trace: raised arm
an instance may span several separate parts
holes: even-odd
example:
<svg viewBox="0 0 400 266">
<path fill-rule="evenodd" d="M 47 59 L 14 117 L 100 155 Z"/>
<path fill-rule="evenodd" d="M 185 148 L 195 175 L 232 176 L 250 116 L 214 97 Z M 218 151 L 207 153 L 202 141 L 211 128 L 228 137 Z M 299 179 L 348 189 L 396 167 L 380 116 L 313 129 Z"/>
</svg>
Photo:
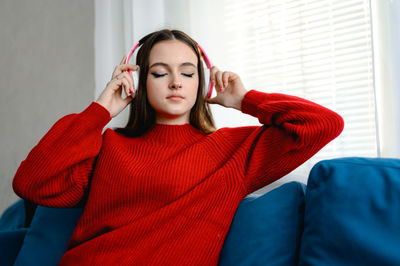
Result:
<svg viewBox="0 0 400 266">
<path fill-rule="evenodd" d="M 215 151 L 211 154 L 217 162 L 226 166 L 228 178 L 240 178 L 248 194 L 282 177 L 302 164 L 328 143 L 340 134 L 344 126 L 343 119 L 336 113 L 320 105 L 298 97 L 275 93 L 264 93 L 253 90 L 247 92 L 239 76 L 235 73 L 228 71 L 221 72 L 215 65 L 212 69 L 210 77 L 216 84 L 217 96 L 208 100 L 209 103 L 218 104 L 229 108 L 233 108 L 258 118 L 259 122 L 264 126 L 254 127 L 225 128 L 218 130 L 213 136 L 216 144 Z"/>
<path fill-rule="evenodd" d="M 328 143 L 339 135 L 343 129 L 344 123 L 342 118 L 336 113 L 320 105 L 298 97 L 275 93 L 264 93 L 254 90 L 247 92 L 241 104 L 242 112 L 256 117 L 263 126 L 255 127 L 223 128 L 218 132 L 224 140 L 219 148 L 220 152 L 219 156 L 226 156 L 226 162 L 233 172 L 242 179 L 248 193 L 255 191 L 287 174 L 302 164 Z"/>
<path fill-rule="evenodd" d="M 94 165 L 96 157 L 100 150 L 102 143 L 102 131 L 104 127 L 110 120 L 110 114 L 104 107 L 94 102 L 80 114 L 70 114 L 58 120 L 21 163 L 14 177 L 12 185 L 16 194 L 22 198 L 27 199 L 37 204 L 50 207 L 73 207 L 81 201 L 85 193 Z"/>
</svg>

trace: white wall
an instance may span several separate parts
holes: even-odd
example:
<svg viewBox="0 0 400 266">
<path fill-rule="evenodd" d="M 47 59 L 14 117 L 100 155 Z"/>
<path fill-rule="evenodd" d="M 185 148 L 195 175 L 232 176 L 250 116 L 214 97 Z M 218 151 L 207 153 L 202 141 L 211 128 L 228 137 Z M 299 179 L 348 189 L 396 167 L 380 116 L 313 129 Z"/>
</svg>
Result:
<svg viewBox="0 0 400 266">
<path fill-rule="evenodd" d="M 76 0 L 67 1 L 59 0 L 1 0 L 0 5 L 0 92 L 0 122 L 2 126 L 0 142 L 0 214 L 12 203 L 18 199 L 12 188 L 12 180 L 17 169 L 29 152 L 40 139 L 58 119 L 67 114 L 82 111 L 93 100 L 94 84 L 94 70 L 93 66 L 94 58 L 94 0 Z"/>
</svg>

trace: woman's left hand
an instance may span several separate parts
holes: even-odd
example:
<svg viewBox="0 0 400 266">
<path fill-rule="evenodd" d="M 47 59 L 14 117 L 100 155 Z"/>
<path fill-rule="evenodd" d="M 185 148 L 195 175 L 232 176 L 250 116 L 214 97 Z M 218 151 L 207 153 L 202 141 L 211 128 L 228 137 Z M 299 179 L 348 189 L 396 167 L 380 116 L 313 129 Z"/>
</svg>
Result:
<svg viewBox="0 0 400 266">
<path fill-rule="evenodd" d="M 219 104 L 226 107 L 230 108 L 234 108 L 241 111 L 241 103 L 244 96 L 247 92 L 239 76 L 235 73 L 227 71 L 221 72 L 217 67 L 213 66 L 211 69 L 210 78 L 214 83 L 214 86 L 217 93 L 217 96 L 207 99 L 207 102 L 214 104 Z"/>
</svg>

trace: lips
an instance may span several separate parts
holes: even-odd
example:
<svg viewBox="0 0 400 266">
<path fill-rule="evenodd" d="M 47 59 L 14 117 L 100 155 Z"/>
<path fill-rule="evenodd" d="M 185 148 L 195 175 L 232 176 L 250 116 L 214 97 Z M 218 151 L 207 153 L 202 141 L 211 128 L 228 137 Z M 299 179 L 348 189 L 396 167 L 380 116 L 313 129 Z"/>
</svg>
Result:
<svg viewBox="0 0 400 266">
<path fill-rule="evenodd" d="M 168 98 L 166 99 L 170 99 L 177 100 L 183 99 L 185 98 L 181 95 L 171 95 L 166 97 Z"/>
</svg>

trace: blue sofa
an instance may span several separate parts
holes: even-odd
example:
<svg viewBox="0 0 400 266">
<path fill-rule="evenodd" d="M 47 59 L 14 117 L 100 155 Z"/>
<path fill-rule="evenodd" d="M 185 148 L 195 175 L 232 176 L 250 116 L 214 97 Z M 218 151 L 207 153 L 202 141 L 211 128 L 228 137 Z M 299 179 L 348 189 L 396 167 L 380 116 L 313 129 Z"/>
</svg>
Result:
<svg viewBox="0 0 400 266">
<path fill-rule="evenodd" d="M 321 161 L 312 168 L 307 185 L 296 182 L 287 183 L 263 195 L 256 196 L 250 195 L 243 200 L 237 210 L 220 255 L 219 265 L 396 265 L 400 265 L 400 159 L 364 158 L 353 157 Z M 0 265 L 56 265 L 65 250 L 69 239 L 83 208 L 57 209 L 39 206 L 21 199 L 12 205 L 5 211 L 0 219 Z"/>
</svg>

